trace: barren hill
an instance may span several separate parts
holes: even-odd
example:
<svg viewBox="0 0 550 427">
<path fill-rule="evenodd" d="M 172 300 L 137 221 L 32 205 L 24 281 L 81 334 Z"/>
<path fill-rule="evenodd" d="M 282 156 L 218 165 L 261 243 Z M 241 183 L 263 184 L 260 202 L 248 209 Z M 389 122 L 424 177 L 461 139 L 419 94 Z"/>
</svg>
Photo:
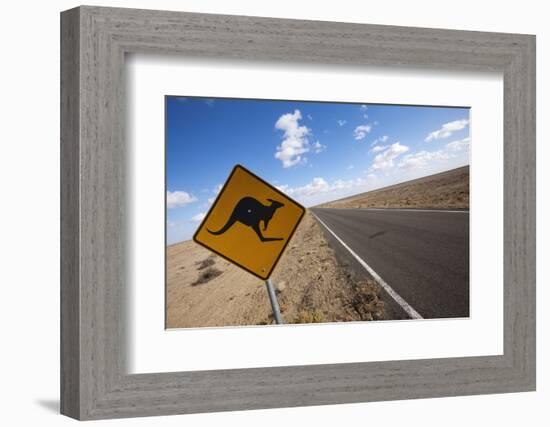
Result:
<svg viewBox="0 0 550 427">
<path fill-rule="evenodd" d="M 382 188 L 322 204 L 317 207 L 330 208 L 416 208 L 469 209 L 469 165 L 459 168 Z"/>
</svg>

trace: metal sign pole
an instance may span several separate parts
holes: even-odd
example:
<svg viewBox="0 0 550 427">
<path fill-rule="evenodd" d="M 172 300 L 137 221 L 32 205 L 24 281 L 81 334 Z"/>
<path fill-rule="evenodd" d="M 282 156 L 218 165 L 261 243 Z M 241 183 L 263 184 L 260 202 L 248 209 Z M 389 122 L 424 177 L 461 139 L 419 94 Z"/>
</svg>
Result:
<svg viewBox="0 0 550 427">
<path fill-rule="evenodd" d="M 273 285 L 270 278 L 265 281 L 270 301 L 272 308 L 273 314 L 277 324 L 283 324 L 279 306 Z"/>
</svg>

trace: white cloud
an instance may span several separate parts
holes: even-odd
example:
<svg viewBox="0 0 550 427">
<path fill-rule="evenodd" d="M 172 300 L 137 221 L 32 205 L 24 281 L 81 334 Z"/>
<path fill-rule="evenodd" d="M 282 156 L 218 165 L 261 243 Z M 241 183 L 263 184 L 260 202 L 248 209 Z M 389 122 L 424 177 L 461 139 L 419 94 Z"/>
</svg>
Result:
<svg viewBox="0 0 550 427">
<path fill-rule="evenodd" d="M 461 140 L 457 140 L 449 143 L 445 146 L 448 150 L 453 151 L 461 151 L 464 149 L 468 148 L 470 143 L 470 138 L 468 137 Z"/>
<path fill-rule="evenodd" d="M 368 106 L 364 104 L 363 103 L 360 107 L 361 112 L 362 111 L 366 111 L 368 108 Z"/>
<path fill-rule="evenodd" d="M 380 143 L 384 143 L 388 141 L 389 137 L 387 135 L 383 135 L 383 136 L 376 138 L 370 143 L 371 148 L 372 147 Z"/>
<path fill-rule="evenodd" d="M 370 175 L 366 178 L 359 177 L 358 178 L 347 180 L 338 179 L 330 183 L 321 177 L 316 177 L 306 185 L 297 187 L 291 187 L 287 185 L 282 185 L 277 187 L 278 189 L 291 197 L 293 197 L 306 200 L 323 194 L 336 193 L 340 192 L 343 190 L 348 190 L 368 184 L 374 176 Z"/>
<path fill-rule="evenodd" d="M 325 150 L 326 150 L 327 146 L 322 144 L 318 141 L 316 141 L 313 145 L 314 152 L 318 154 L 319 153 Z"/>
<path fill-rule="evenodd" d="M 191 220 L 193 222 L 198 222 L 202 221 L 205 217 L 206 216 L 206 212 L 200 212 L 200 213 L 192 217 Z"/>
<path fill-rule="evenodd" d="M 375 146 L 369 151 L 375 152 L 373 153 L 379 152 L 384 150 L 389 147 L 387 145 L 385 146 L 377 146 L 379 145 Z"/>
<path fill-rule="evenodd" d="M 392 168 L 394 165 L 394 161 L 397 157 L 406 152 L 409 151 L 409 147 L 408 147 L 397 142 L 392 144 L 382 152 L 376 156 L 371 166 L 371 170 L 386 170 Z"/>
<path fill-rule="evenodd" d="M 344 126 L 347 122 L 346 120 L 337 120 L 337 122 L 340 127 Z"/>
<path fill-rule="evenodd" d="M 209 205 L 210 205 L 215 201 L 216 197 L 219 193 L 221 190 L 223 186 L 223 184 L 219 183 L 221 184 L 217 184 L 212 190 L 212 194 L 213 192 L 214 196 L 207 199 Z"/>
<path fill-rule="evenodd" d="M 291 196 L 306 196 L 328 191 L 330 187 L 326 180 L 321 177 L 315 177 L 311 182 L 303 186 L 299 187 L 290 187 L 285 185 L 278 187 L 282 191 Z"/>
<path fill-rule="evenodd" d="M 428 169 L 428 170 L 432 171 L 436 168 L 453 163 L 457 165 L 467 160 L 467 151 L 470 142 L 470 138 L 464 138 L 464 139 L 453 141 L 445 145 L 442 149 L 431 151 L 427 151 L 425 150 L 410 154 L 404 155 L 400 160 L 397 166 L 399 169 L 408 170 Z"/>
<path fill-rule="evenodd" d="M 197 200 L 195 197 L 184 191 L 168 191 L 166 201 L 168 209 L 178 208 L 194 202 Z"/>
<path fill-rule="evenodd" d="M 347 170 L 351 170 L 354 169 L 354 165 L 349 165 L 347 168 Z"/>
<path fill-rule="evenodd" d="M 401 169 L 417 169 L 426 167 L 429 163 L 435 160 L 446 160 L 450 158 L 449 154 L 442 150 L 427 152 L 429 151 L 421 151 L 414 154 L 409 154 L 403 157 L 398 166 Z"/>
<path fill-rule="evenodd" d="M 355 140 L 361 140 L 365 138 L 367 134 L 368 133 L 372 130 L 372 126 L 368 124 L 364 124 L 366 125 L 360 125 L 355 128 L 353 135 Z"/>
<path fill-rule="evenodd" d="M 307 116 L 309 120 L 313 120 L 313 118 L 309 113 Z"/>
<path fill-rule="evenodd" d="M 469 123 L 469 119 L 461 119 L 463 120 L 458 120 L 450 122 L 443 124 L 441 128 L 428 134 L 425 140 L 427 142 L 438 139 L 442 139 L 451 136 L 454 132 L 459 131 L 465 128 Z"/>
<path fill-rule="evenodd" d="M 275 155 L 277 159 L 281 160 L 284 169 L 307 162 L 307 159 L 302 155 L 309 151 L 309 144 L 308 137 L 311 133 L 309 129 L 305 126 L 300 125 L 298 121 L 302 119 L 301 111 L 295 109 L 294 113 L 288 113 L 280 116 L 275 125 L 276 128 L 283 131 L 283 140 L 280 146 L 278 146 Z"/>
</svg>

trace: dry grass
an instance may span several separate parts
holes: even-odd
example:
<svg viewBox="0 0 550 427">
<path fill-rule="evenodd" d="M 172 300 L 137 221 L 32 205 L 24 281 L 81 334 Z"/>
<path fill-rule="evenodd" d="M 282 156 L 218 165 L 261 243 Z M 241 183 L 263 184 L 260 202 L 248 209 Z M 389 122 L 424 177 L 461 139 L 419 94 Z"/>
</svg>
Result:
<svg viewBox="0 0 550 427">
<path fill-rule="evenodd" d="M 303 309 L 298 312 L 298 314 L 295 319 L 292 320 L 292 323 L 298 324 L 299 323 L 322 323 L 326 322 L 325 316 L 320 310 L 314 309 Z"/>
<path fill-rule="evenodd" d="M 356 284 L 355 288 L 355 294 L 352 300 L 352 307 L 355 309 L 361 320 L 380 320 L 384 318 L 384 303 L 381 299 L 380 294 L 380 287 L 373 281 L 367 281 Z"/>
</svg>

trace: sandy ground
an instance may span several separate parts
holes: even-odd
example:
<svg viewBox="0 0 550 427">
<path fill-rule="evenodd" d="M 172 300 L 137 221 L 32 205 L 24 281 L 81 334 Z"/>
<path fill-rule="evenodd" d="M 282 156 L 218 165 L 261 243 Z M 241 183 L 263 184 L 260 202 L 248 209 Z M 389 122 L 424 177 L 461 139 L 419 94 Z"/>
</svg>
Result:
<svg viewBox="0 0 550 427">
<path fill-rule="evenodd" d="M 448 209 L 446 208 L 465 209 L 469 208 L 469 165 L 441 173 L 402 183 L 323 204 L 318 207 L 333 208 L 435 208 Z"/>
<path fill-rule="evenodd" d="M 374 282 L 357 279 L 337 264 L 333 250 L 329 247 L 317 222 L 307 213 L 275 270 L 272 279 L 275 285 L 284 323 L 300 323 L 366 320 L 384 319 L 384 304 L 379 298 L 379 287 Z M 243 325 L 259 325 L 274 323 L 264 282 L 196 244 L 192 241 L 186 241 L 167 247 L 167 328 Z"/>
</svg>

